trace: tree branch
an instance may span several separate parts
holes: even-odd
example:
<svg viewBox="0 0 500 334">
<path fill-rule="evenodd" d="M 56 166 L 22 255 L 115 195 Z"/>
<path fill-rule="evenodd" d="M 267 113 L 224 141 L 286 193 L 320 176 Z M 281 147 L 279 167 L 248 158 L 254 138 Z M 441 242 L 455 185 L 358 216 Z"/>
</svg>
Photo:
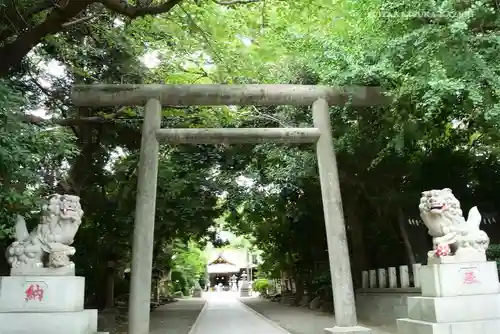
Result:
<svg viewBox="0 0 500 334">
<path fill-rule="evenodd" d="M 29 27 L 28 21 L 31 21 L 33 16 L 41 12 L 49 9 L 55 7 L 55 1 L 51 0 L 43 0 L 37 3 L 36 3 L 24 12 L 20 12 L 17 8 L 14 0 L 8 1 L 3 10 L 0 11 L 0 17 L 3 17 L 4 20 L 8 20 L 10 24 L 10 27 L 5 27 L 3 31 L 0 32 L 0 41 L 4 41 L 10 37 Z"/>
<path fill-rule="evenodd" d="M 72 127 L 84 124 L 116 124 L 116 121 L 125 120 L 135 120 L 142 121 L 142 118 L 134 118 L 132 119 L 124 117 L 127 107 L 120 107 L 113 113 L 107 114 L 104 116 L 100 115 L 96 116 L 82 117 L 69 118 L 55 119 L 47 119 L 31 114 L 21 114 L 18 116 L 21 121 L 25 123 L 41 126 L 48 125 L 70 126 Z"/>
<path fill-rule="evenodd" d="M 260 2 L 263 0 L 235 0 L 225 1 L 213 0 L 216 4 L 221 5 L 229 6 L 243 4 L 247 4 Z"/>
<path fill-rule="evenodd" d="M 114 123 L 114 118 L 108 118 L 99 116 L 85 117 L 81 118 L 61 119 L 45 119 L 41 117 L 30 114 L 26 114 L 21 116 L 21 120 L 26 123 L 42 126 L 43 125 L 52 125 L 69 126 L 73 126 L 80 125 L 83 123 L 93 123 L 97 124 L 110 123 Z"/>
<path fill-rule="evenodd" d="M 63 3 L 63 0 L 56 2 L 57 7 L 50 12 L 43 22 L 34 27 L 25 30 L 19 34 L 15 40 L 0 47 L 0 59 L 3 59 L 0 63 L 0 77 L 6 76 L 11 68 L 19 65 L 26 54 L 35 46 L 42 41 L 45 36 L 61 31 L 62 25 L 72 19 L 92 4 L 96 0 L 80 0 Z"/>
<path fill-rule="evenodd" d="M 102 3 L 106 8 L 116 13 L 126 16 L 131 19 L 142 17 L 148 15 L 155 15 L 169 12 L 173 7 L 182 2 L 182 0 L 169 0 L 160 4 L 156 6 L 142 7 L 130 5 L 127 0 L 98 0 L 98 2 Z"/>
<path fill-rule="evenodd" d="M 98 14 L 96 14 L 84 17 L 62 24 L 62 27 L 65 28 L 88 21 L 101 15 L 99 12 Z"/>
<path fill-rule="evenodd" d="M 18 37 L 11 42 L 7 43 L 0 47 L 0 73 L 0 77 L 6 76 L 12 68 L 19 65 L 21 61 L 29 52 L 33 47 L 42 41 L 45 36 L 59 32 L 67 26 L 81 22 L 76 20 L 71 21 L 91 5 L 95 3 L 100 3 L 109 10 L 128 17 L 132 19 L 148 15 L 155 15 L 169 12 L 169 11 L 183 0 L 171 0 L 165 1 L 156 6 L 143 7 L 130 5 L 126 0 L 77 0 L 73 1 L 65 0 L 53 0 L 53 9 L 47 16 L 43 22 L 33 27 L 24 28 L 20 31 L 16 31 Z M 10 33 L 7 32 L 4 37 L 9 39 Z M 47 1 L 42 2 L 47 6 Z M 148 4 L 149 0 L 143 3 Z M 5 33 L 0 30 L 0 34 Z"/>
<path fill-rule="evenodd" d="M 39 83 L 37 79 L 36 80 L 31 72 L 32 71 L 28 71 L 29 77 L 30 75 L 30 80 L 37 86 L 39 90 L 43 92 L 47 98 L 52 99 L 53 99 L 53 92 L 48 91 L 48 90 Z M 71 129 L 75 136 L 78 137 L 78 132 L 75 126 L 70 126 Z M 61 112 L 64 117 L 66 117 L 66 114 L 63 107 L 59 106 L 57 106 L 58 108 Z M 54 100 L 54 104 L 56 104 L 55 102 Z"/>
<path fill-rule="evenodd" d="M 62 24 L 62 28 L 67 28 L 78 24 L 83 23 L 98 17 L 102 15 L 106 7 L 99 5 L 97 9 L 92 13 L 89 15 L 78 18 L 71 21 L 65 22 L 67 23 Z"/>
</svg>

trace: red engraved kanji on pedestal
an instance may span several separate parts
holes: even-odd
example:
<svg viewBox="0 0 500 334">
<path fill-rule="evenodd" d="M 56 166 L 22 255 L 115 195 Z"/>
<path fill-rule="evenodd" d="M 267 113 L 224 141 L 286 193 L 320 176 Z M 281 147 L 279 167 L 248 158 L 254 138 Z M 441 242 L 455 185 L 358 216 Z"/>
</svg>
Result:
<svg viewBox="0 0 500 334">
<path fill-rule="evenodd" d="M 31 284 L 27 289 L 25 292 L 25 301 L 34 300 L 42 301 L 44 296 L 44 289 L 38 284 Z"/>
<path fill-rule="evenodd" d="M 470 270 L 464 272 L 464 276 L 463 283 L 466 284 L 473 284 L 480 283 L 479 281 L 476 277 L 476 275 L 474 271 L 470 271 Z"/>
</svg>

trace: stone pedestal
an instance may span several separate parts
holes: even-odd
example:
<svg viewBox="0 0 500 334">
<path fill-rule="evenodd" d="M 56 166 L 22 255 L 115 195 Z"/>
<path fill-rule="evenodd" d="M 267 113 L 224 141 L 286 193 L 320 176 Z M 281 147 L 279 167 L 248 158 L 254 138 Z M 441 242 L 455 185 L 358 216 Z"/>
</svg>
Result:
<svg viewBox="0 0 500 334">
<path fill-rule="evenodd" d="M 198 287 L 194 287 L 192 291 L 192 297 L 197 298 L 201 298 L 202 296 L 202 291 L 201 287 L 197 286 Z"/>
<path fill-rule="evenodd" d="M 250 285 L 248 281 L 243 281 L 241 282 L 240 291 L 240 297 L 250 297 Z"/>
<path fill-rule="evenodd" d="M 67 276 L 9 276 L 0 278 L 0 334 L 65 334 L 70 332 L 74 334 L 88 334 L 97 333 L 97 325 L 98 315 L 97 310 L 84 310 L 84 287 L 85 281 L 83 277 Z"/>
<path fill-rule="evenodd" d="M 371 329 L 359 326 L 343 327 L 336 326 L 332 328 L 326 328 L 324 333 L 327 334 L 340 333 L 361 334 L 371 334 L 372 330 Z"/>
<path fill-rule="evenodd" d="M 421 275 L 422 297 L 408 297 L 408 319 L 398 319 L 398 334 L 497 334 L 500 327 L 500 293 L 497 266 L 495 262 L 476 262 L 474 263 L 452 263 L 427 265 L 421 268 Z"/>
</svg>

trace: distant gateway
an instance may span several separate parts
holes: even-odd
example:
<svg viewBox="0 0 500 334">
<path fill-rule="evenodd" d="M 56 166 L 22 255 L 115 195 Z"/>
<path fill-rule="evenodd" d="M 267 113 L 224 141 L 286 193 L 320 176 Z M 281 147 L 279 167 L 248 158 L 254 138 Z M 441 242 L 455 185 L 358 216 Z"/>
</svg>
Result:
<svg viewBox="0 0 500 334">
<path fill-rule="evenodd" d="M 224 290 L 228 290 L 230 286 L 230 280 L 231 276 L 235 275 L 238 281 L 241 279 L 241 275 L 249 270 L 248 279 L 251 280 L 253 276 L 255 276 L 258 260 L 256 255 L 251 256 L 247 253 L 247 249 L 241 249 L 213 249 L 211 256 L 209 256 L 209 261 L 207 265 L 207 269 L 209 286 L 205 288 L 212 288 L 222 283 Z"/>
</svg>

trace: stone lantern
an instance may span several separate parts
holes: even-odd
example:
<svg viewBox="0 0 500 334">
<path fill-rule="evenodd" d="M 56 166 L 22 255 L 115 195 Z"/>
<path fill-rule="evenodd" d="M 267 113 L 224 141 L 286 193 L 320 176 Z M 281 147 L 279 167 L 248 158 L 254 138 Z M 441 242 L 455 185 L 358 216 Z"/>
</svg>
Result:
<svg viewBox="0 0 500 334">
<path fill-rule="evenodd" d="M 250 290 L 249 283 L 247 279 L 248 276 L 246 272 L 244 272 L 241 274 L 240 293 L 240 297 L 249 297 L 250 295 Z"/>
<path fill-rule="evenodd" d="M 236 290 L 237 292 L 237 279 L 236 275 L 233 274 L 230 278 L 230 285 L 231 291 L 235 292 Z"/>
</svg>

